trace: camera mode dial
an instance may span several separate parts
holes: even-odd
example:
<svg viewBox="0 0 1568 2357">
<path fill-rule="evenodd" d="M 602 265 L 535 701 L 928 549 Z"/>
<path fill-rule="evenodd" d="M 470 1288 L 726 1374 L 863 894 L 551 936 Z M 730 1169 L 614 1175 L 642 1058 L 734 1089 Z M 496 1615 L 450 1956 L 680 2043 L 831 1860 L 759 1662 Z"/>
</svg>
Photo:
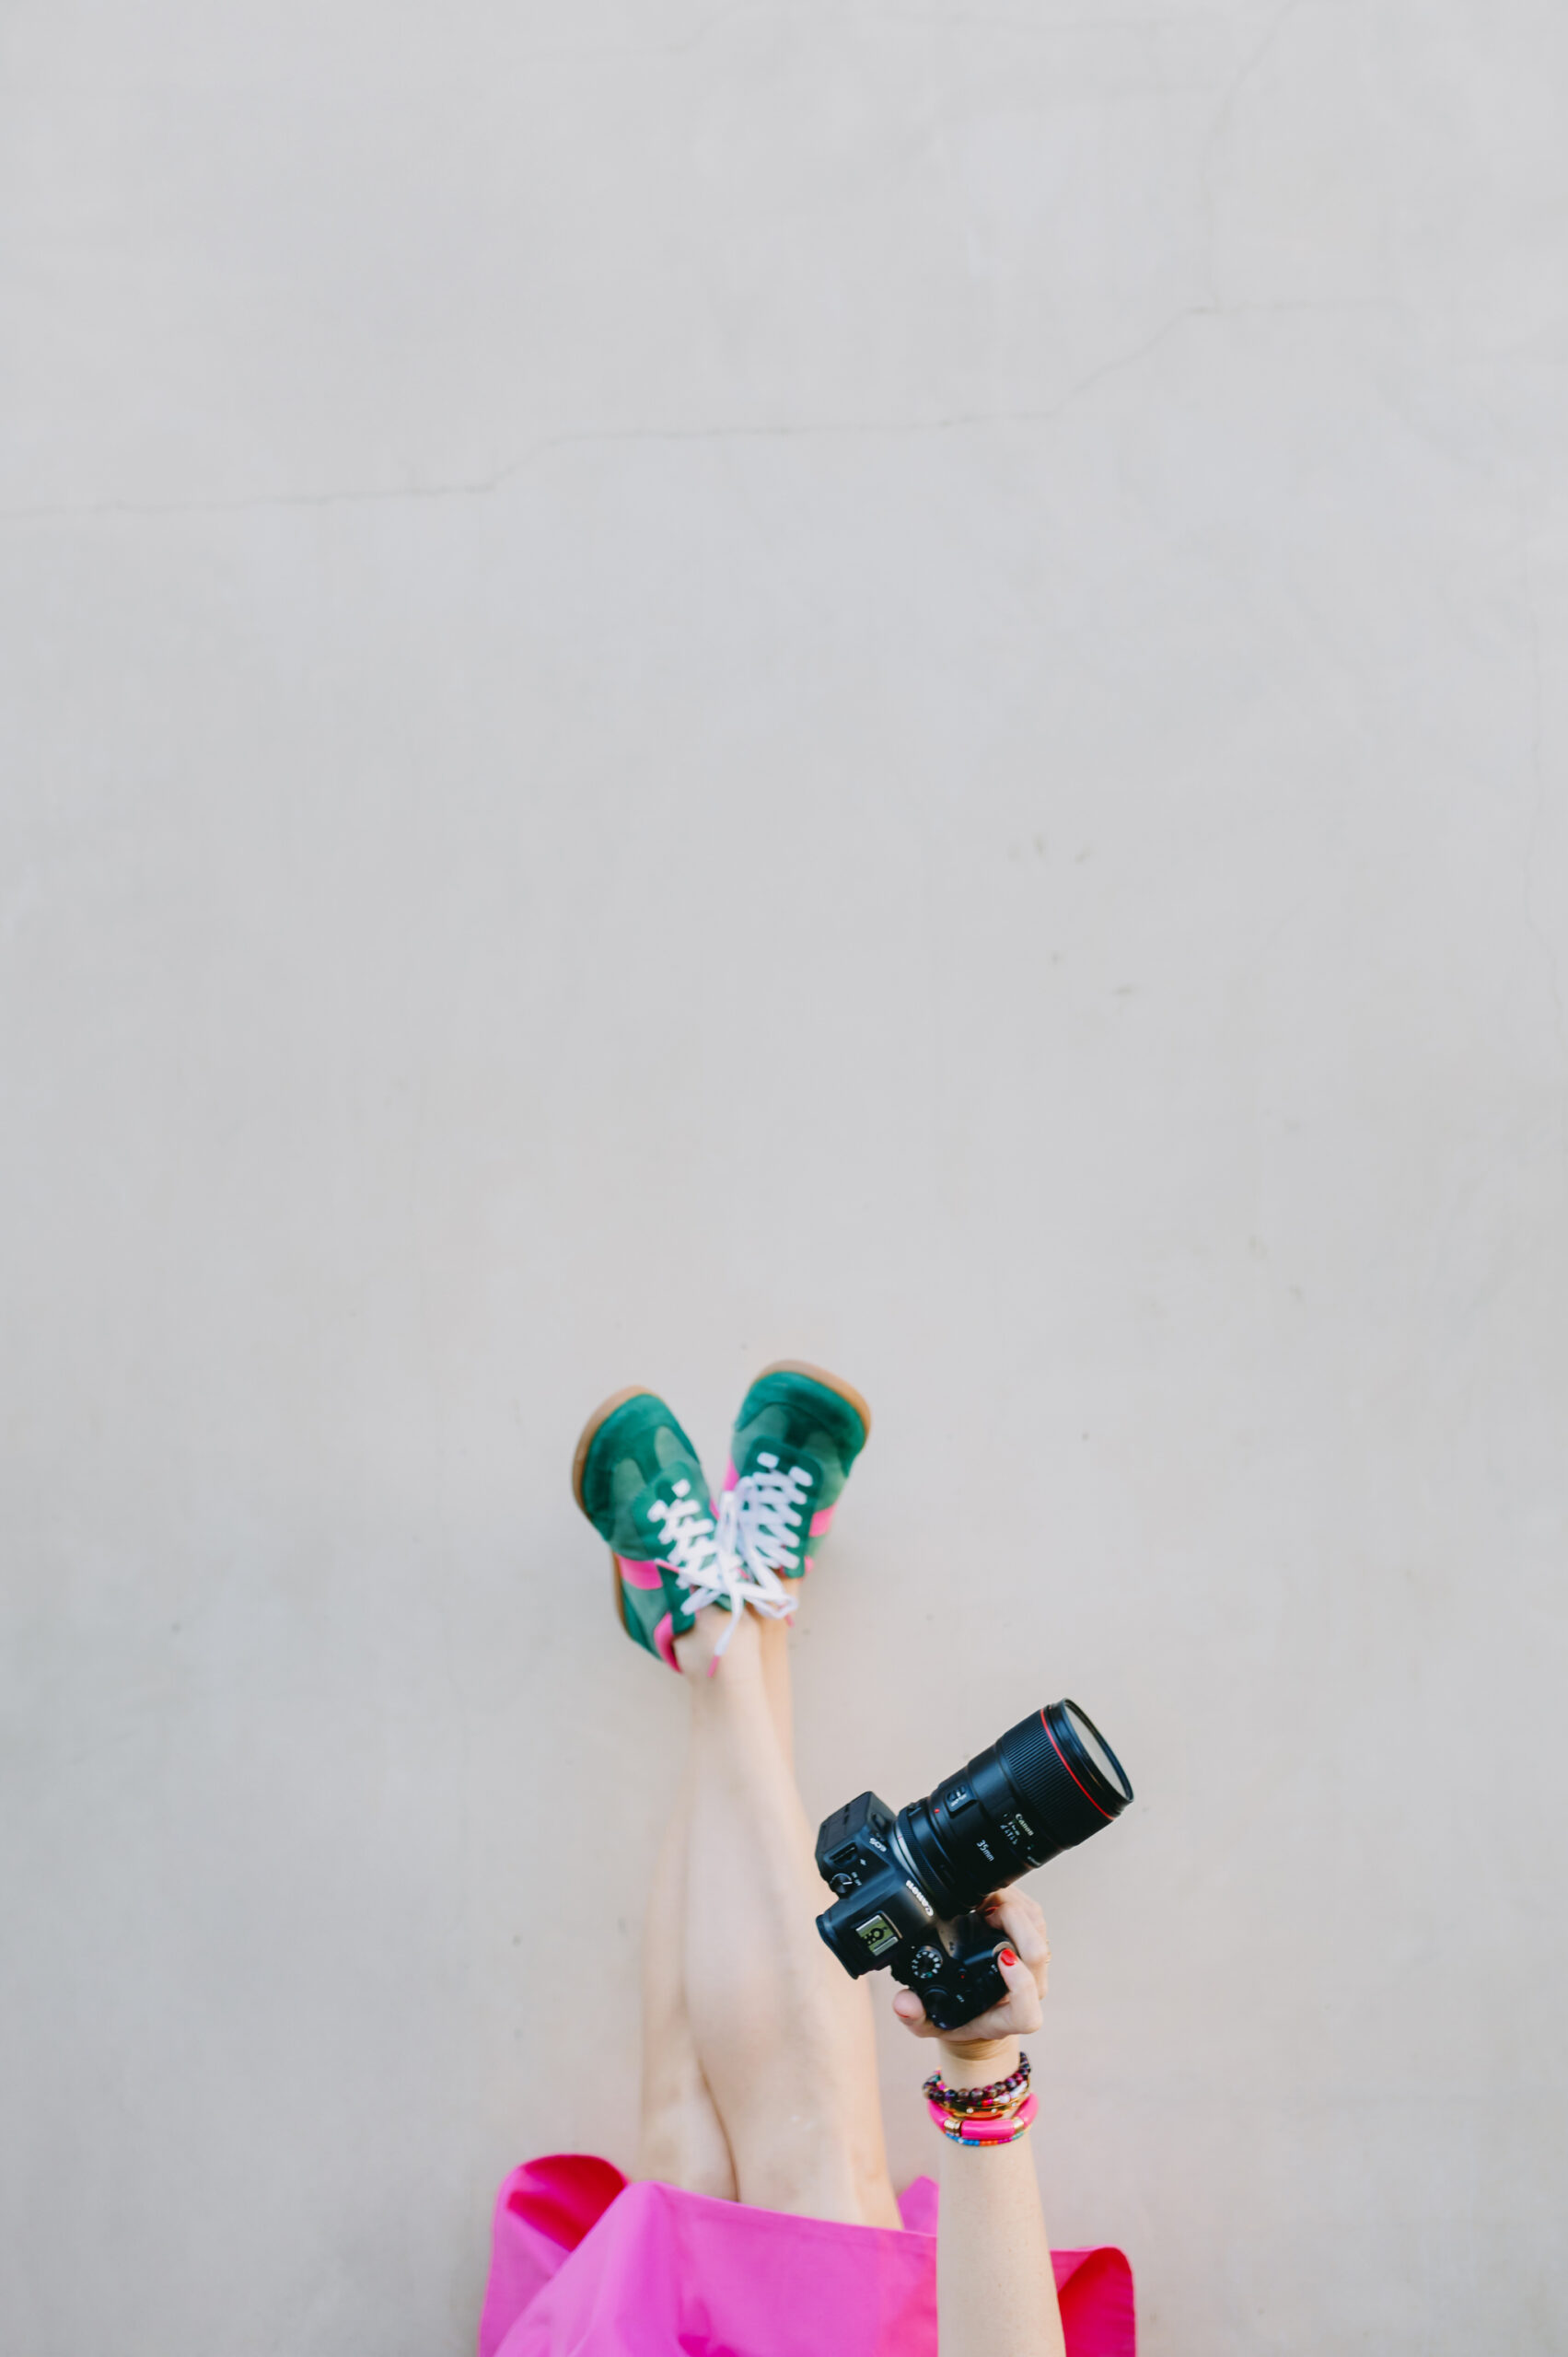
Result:
<svg viewBox="0 0 1568 2357">
<path fill-rule="evenodd" d="M 910 1961 L 908 1968 L 912 1980 L 927 1980 L 941 1971 L 944 1960 L 942 1951 L 933 1945 L 927 1945 L 917 1951 Z"/>
</svg>

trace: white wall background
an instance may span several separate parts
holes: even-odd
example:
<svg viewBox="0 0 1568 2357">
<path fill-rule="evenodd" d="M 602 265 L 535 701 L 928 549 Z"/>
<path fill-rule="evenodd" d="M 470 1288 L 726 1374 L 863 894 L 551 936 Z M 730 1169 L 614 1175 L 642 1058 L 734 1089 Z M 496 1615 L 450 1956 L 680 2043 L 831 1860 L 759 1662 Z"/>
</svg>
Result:
<svg viewBox="0 0 1568 2357">
<path fill-rule="evenodd" d="M 693 0 L 11 0 L 0 29 L 4 793 L 0 819 L 5 1534 L 0 2340 L 18 2357 L 457 2357 L 471 2346 L 494 2180 L 527 2152 L 577 2144 L 631 2157 L 637 1914 L 681 1698 L 611 1627 L 602 1552 L 569 1503 L 566 1459 L 585 1409 L 629 1377 L 667 1389 L 716 1460 L 743 1380 L 781 1352 L 842 1364 L 879 1413 L 798 1645 L 807 1802 L 913 1791 L 1047 1694 L 1077 1693 L 1124 1749 L 1140 1797 L 1124 1826 L 1040 1878 L 1057 1947 L 1041 2167 L 1057 2240 L 1121 2239 L 1135 2262 L 1150 2357 L 1562 2351 L 1563 1470 L 1568 1358 L 1568 18 L 1547 0 L 990 1 L 983 7 Z M 900 2175 L 930 2162 L 913 2049 L 889 2037 L 887 2097 Z"/>
</svg>

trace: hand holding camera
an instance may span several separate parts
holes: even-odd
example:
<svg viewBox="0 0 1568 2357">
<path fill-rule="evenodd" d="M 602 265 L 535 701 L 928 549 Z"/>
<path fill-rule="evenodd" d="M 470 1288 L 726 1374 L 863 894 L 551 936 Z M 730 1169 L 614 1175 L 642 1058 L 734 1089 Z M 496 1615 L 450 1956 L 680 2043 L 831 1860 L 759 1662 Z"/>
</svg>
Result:
<svg viewBox="0 0 1568 2357">
<path fill-rule="evenodd" d="M 1005 1985 L 1005 1995 L 984 2013 L 955 2028 L 941 2029 L 928 2017 L 923 1999 L 913 1988 L 901 1990 L 894 1996 L 893 2010 L 900 2020 L 917 2037 L 937 2039 L 954 2050 L 984 2048 L 1033 2034 L 1040 2026 L 1051 1953 L 1042 1912 L 1033 1899 L 1015 1888 L 991 1893 L 976 1910 L 994 1936 L 1004 1942 L 995 1961 Z"/>
<path fill-rule="evenodd" d="M 822 1822 L 815 1852 L 819 1872 L 839 1897 L 817 1921 L 820 1935 L 853 1978 L 886 1966 L 920 1998 L 924 2020 L 940 2034 L 971 2024 L 970 2040 L 1012 2033 L 978 2027 L 979 2023 L 1028 2003 L 1022 1974 L 1045 1966 L 1043 1925 L 1006 1912 L 1029 1905 L 1008 1896 L 1005 1886 L 1112 1821 L 1133 1798 L 1130 1781 L 1102 1736 L 1075 1703 L 1063 1699 L 1022 1721 L 925 1796 L 894 1814 L 874 1793 L 864 1793 Z M 1034 2026 L 1043 1976 L 1035 1989 Z"/>
</svg>

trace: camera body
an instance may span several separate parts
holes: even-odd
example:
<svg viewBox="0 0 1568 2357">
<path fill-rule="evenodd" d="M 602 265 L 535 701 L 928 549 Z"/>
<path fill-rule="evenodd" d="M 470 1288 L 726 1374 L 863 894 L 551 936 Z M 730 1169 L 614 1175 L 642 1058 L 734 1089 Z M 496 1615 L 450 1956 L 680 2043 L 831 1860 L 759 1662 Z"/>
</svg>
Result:
<svg viewBox="0 0 1568 2357">
<path fill-rule="evenodd" d="M 838 1810 L 820 1829 L 816 1853 L 819 1871 L 840 1897 L 819 1923 L 824 1937 L 852 1972 L 855 1971 L 839 1941 L 859 1943 L 865 1972 L 884 1965 L 922 1996 L 929 2019 L 940 2029 L 956 2027 L 1004 2000 L 1007 1987 L 995 1957 L 1007 1941 L 973 1910 L 944 1922 L 909 1869 L 892 1810 L 869 1791 Z"/>
<path fill-rule="evenodd" d="M 1030 1715 L 923 1797 L 895 1813 L 873 1792 L 863 1793 L 822 1822 L 815 1849 L 817 1869 L 837 1896 L 818 1922 L 819 1933 L 853 1978 L 884 1967 L 922 1997 L 929 2020 L 940 2030 L 955 2029 L 1005 1999 L 1007 1986 L 997 1959 L 1007 1940 L 974 1910 L 981 1899 L 1111 1821 L 1132 1798 L 1132 1787 L 1109 1747 L 1076 1704 L 1063 1700 Z"/>
</svg>

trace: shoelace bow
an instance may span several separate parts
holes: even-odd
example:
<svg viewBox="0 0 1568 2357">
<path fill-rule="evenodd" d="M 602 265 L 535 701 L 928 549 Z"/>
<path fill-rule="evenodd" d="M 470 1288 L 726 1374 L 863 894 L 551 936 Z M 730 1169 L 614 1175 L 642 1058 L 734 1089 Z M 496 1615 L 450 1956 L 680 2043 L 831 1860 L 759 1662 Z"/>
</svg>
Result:
<svg viewBox="0 0 1568 2357">
<path fill-rule="evenodd" d="M 710 1602 L 725 1601 L 730 1608 L 730 1620 L 714 1652 L 715 1660 L 726 1652 L 745 1606 L 776 1620 L 792 1615 L 799 1598 L 779 1577 L 780 1569 L 795 1570 L 798 1563 L 804 1518 L 799 1508 L 813 1477 L 801 1467 L 781 1471 L 777 1457 L 759 1457 L 759 1470 L 724 1492 L 716 1518 L 705 1509 L 684 1479 L 676 1485 L 672 1499 L 648 1507 L 649 1519 L 661 1526 L 661 1562 L 673 1571 L 687 1593 L 687 1604 L 693 1616 Z"/>
</svg>

